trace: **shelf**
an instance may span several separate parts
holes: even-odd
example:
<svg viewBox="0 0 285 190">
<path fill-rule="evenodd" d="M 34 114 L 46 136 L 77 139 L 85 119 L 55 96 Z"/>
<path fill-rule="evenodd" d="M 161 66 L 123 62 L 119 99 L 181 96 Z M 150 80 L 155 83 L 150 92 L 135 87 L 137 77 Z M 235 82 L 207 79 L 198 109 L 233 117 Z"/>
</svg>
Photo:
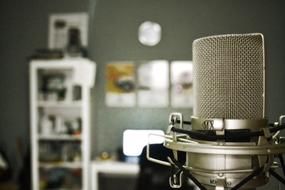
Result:
<svg viewBox="0 0 285 190">
<path fill-rule="evenodd" d="M 58 188 L 54 189 L 44 189 L 47 190 L 80 190 L 82 189 L 74 188 Z"/>
<path fill-rule="evenodd" d="M 82 162 L 49 162 L 51 163 L 40 162 L 39 165 L 39 167 L 48 169 L 51 168 L 59 168 L 59 167 L 63 168 L 74 169 L 81 168 L 82 166 Z"/>
<path fill-rule="evenodd" d="M 73 108 L 80 107 L 82 106 L 82 102 L 81 101 L 67 102 L 63 101 L 59 102 L 53 101 L 38 101 L 38 106 L 41 107 L 50 107 L 65 108 L 70 108 L 75 107 Z"/>
<path fill-rule="evenodd" d="M 41 189 L 52 190 L 90 190 L 89 181 L 89 173 L 90 167 L 86 167 L 90 160 L 90 139 L 89 135 L 85 136 L 82 134 L 90 134 L 90 92 L 94 84 L 95 72 L 95 63 L 87 59 L 64 59 L 60 60 L 32 60 L 30 63 L 30 93 L 31 139 L 32 147 L 31 151 L 32 165 L 32 190 L 37 190 L 47 181 L 49 177 L 53 178 L 57 173 L 59 169 L 63 178 L 69 179 L 72 174 L 72 182 L 68 184 L 50 188 L 44 187 Z M 63 89 L 56 93 L 55 89 Z"/>
<path fill-rule="evenodd" d="M 76 136 L 68 135 L 39 135 L 38 138 L 39 140 L 56 141 L 81 141 L 82 139 L 81 140 L 81 135 Z"/>
<path fill-rule="evenodd" d="M 54 189 L 44 189 L 47 190 L 80 190 L 82 189 L 74 188 L 58 188 Z"/>
</svg>

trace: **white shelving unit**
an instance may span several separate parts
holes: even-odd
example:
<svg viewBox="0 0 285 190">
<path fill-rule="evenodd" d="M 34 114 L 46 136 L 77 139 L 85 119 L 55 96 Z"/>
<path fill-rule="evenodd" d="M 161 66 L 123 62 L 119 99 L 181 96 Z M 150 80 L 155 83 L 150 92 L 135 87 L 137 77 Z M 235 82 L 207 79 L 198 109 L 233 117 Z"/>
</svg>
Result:
<svg viewBox="0 0 285 190">
<path fill-rule="evenodd" d="M 30 103 L 32 158 L 32 184 L 33 190 L 48 190 L 52 189 L 81 190 L 89 190 L 90 163 L 90 90 L 94 84 L 96 64 L 87 59 L 79 58 L 75 59 L 49 60 L 33 60 L 30 64 Z"/>
</svg>

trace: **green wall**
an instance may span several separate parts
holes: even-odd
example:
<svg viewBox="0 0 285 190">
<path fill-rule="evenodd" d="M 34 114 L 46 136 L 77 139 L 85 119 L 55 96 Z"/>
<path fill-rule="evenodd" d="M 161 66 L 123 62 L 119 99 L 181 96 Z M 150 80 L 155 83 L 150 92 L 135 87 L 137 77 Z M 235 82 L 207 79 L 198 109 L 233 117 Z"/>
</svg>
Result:
<svg viewBox="0 0 285 190">
<path fill-rule="evenodd" d="M 284 9 L 285 2 L 281 0 L 153 0 L 96 0 L 57 0 L 27 0 L 23 1 L 11 0 L 1 0 L 0 5 L 0 83 L 1 90 L 0 97 L 0 142 L 6 144 L 9 150 L 10 157 L 16 168 L 19 163 L 16 158 L 16 138 L 21 137 L 27 146 L 30 140 L 29 133 L 29 119 L 28 62 L 26 58 L 37 48 L 47 47 L 47 30 L 48 14 L 52 13 L 90 11 L 92 15 L 89 52 L 92 60 L 96 61 L 98 67 L 95 87 L 92 92 L 93 99 L 92 106 L 93 131 L 92 136 L 92 152 L 96 155 L 104 150 L 113 151 L 122 144 L 122 131 L 126 128 L 157 128 L 166 129 L 169 112 L 181 111 L 187 116 L 191 116 L 192 110 L 176 110 L 171 108 L 157 109 L 128 108 L 122 109 L 105 107 L 105 67 L 108 62 L 122 60 L 149 60 L 156 59 L 179 60 L 192 60 L 192 41 L 199 37 L 215 34 L 232 33 L 262 32 L 265 36 L 267 52 L 267 82 L 266 97 L 267 115 L 271 122 L 276 119 L 280 114 L 285 113 L 285 91 L 284 87 L 285 77 L 285 14 Z M 144 20 L 152 20 L 161 24 L 163 31 L 162 41 L 156 47 L 146 47 L 137 42 L 137 28 Z M 272 189 L 277 189 L 277 184 L 273 180 L 271 184 Z"/>
<path fill-rule="evenodd" d="M 26 0 L 22 1 L 16 0 L 1 0 L 0 3 L 0 88 L 0 145 L 5 146 L 8 151 L 9 157 L 16 171 L 22 166 L 21 159 L 17 153 L 16 146 L 16 139 L 19 138 L 23 141 L 25 152 L 30 145 L 29 114 L 29 76 L 28 57 L 33 53 L 35 49 L 47 47 L 48 29 L 48 17 L 50 13 L 73 12 L 84 12 L 88 11 L 88 0 Z"/>
<path fill-rule="evenodd" d="M 93 92 L 95 98 L 93 103 L 95 132 L 96 146 L 95 152 L 106 150 L 112 150 L 121 143 L 121 134 L 124 128 L 160 128 L 165 129 L 167 125 L 168 113 L 175 111 L 181 111 L 190 116 L 193 110 L 176 110 L 172 108 L 160 109 L 124 108 L 109 108 L 105 106 L 105 68 L 107 63 L 111 61 L 126 60 L 150 60 L 155 59 L 178 60 L 192 60 L 192 41 L 197 38 L 209 35 L 231 33 L 241 33 L 260 32 L 264 34 L 266 42 L 267 56 L 266 81 L 267 85 L 266 94 L 266 114 L 271 121 L 275 120 L 280 114 L 285 113 L 285 91 L 284 87 L 285 77 L 285 52 L 284 54 L 285 30 L 284 1 L 274 0 L 242 0 L 238 1 L 218 0 L 214 1 L 202 0 L 123 0 L 97 0 L 95 8 L 91 11 L 94 15 L 92 22 L 92 32 L 90 38 L 90 54 L 91 59 L 95 60 L 98 66 L 96 82 L 96 86 Z M 157 46 L 151 47 L 147 47 L 140 44 L 137 39 L 137 28 L 145 20 L 150 20 L 160 23 L 162 27 L 162 40 Z"/>
<path fill-rule="evenodd" d="M 126 60 L 150 60 L 155 59 L 178 60 L 192 60 L 192 41 L 197 38 L 209 35 L 231 33 L 243 33 L 260 32 L 264 34 L 266 42 L 267 55 L 266 82 L 266 114 L 270 121 L 276 120 L 279 115 L 285 112 L 285 45 L 285 16 L 284 9 L 285 2 L 278 0 L 216 0 L 214 1 L 206 0 L 98 0 L 91 10 L 93 15 L 91 39 L 89 48 L 92 59 L 96 61 L 98 68 L 97 73 L 96 86 L 93 91 L 94 99 L 92 104 L 94 112 L 93 117 L 94 128 L 93 137 L 93 150 L 96 155 L 102 151 L 114 151 L 117 147 L 121 146 L 123 130 L 127 128 L 153 128 L 166 129 L 167 125 L 168 116 L 170 112 L 178 111 L 182 111 L 187 117 L 191 115 L 192 110 L 176 110 L 172 108 L 156 109 L 128 108 L 109 108 L 105 106 L 105 68 L 107 63 L 111 61 Z M 150 20 L 160 23 L 162 27 L 162 40 L 157 46 L 151 47 L 147 47 L 140 44 L 137 39 L 137 28 L 145 20 Z M 270 184 L 263 189 L 278 189 L 278 185 L 273 178 Z"/>
</svg>

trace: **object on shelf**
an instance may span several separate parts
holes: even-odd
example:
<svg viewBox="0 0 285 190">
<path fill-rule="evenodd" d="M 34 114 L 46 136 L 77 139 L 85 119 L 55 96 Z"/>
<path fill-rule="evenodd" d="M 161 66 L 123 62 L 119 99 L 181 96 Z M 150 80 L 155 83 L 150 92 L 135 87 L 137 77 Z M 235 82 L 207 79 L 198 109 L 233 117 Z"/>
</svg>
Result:
<svg viewBox="0 0 285 190">
<path fill-rule="evenodd" d="M 72 153 L 72 147 L 68 144 L 67 144 L 63 146 L 62 151 L 62 161 L 68 162 L 73 161 L 73 157 L 74 157 Z"/>
<path fill-rule="evenodd" d="M 72 80 L 71 76 L 66 76 L 66 78 L 64 82 L 64 85 L 66 89 L 65 98 L 64 96 L 64 101 L 69 102 L 71 102 L 73 99 L 73 87 Z"/>
<path fill-rule="evenodd" d="M 67 121 L 66 122 L 66 126 L 67 126 L 69 130 L 69 134 L 71 135 L 75 135 L 76 136 L 81 135 L 81 119 L 79 118 L 75 119 Z"/>
<path fill-rule="evenodd" d="M 48 169 L 55 168 L 62 168 L 73 169 L 82 168 L 82 164 L 81 160 L 77 162 L 42 162 L 39 164 L 39 168 L 44 168 Z"/>
<path fill-rule="evenodd" d="M 63 117 L 57 116 L 53 117 L 55 118 L 55 133 L 58 134 L 67 134 L 68 129 L 67 128 L 64 124 L 64 122 L 62 118 Z"/>
<path fill-rule="evenodd" d="M 81 86 L 77 85 L 74 85 L 73 88 L 73 101 L 77 101 L 81 100 L 82 96 L 81 98 L 81 93 L 82 91 Z"/>
<path fill-rule="evenodd" d="M 100 153 L 99 160 L 104 161 L 113 159 L 112 158 L 112 157 L 110 153 L 105 151 L 104 151 Z"/>
<path fill-rule="evenodd" d="M 80 147 L 81 143 L 77 142 L 70 142 L 54 141 L 50 142 L 48 141 L 40 141 L 39 152 L 39 158 L 40 162 L 47 163 L 69 162 L 76 162 L 81 161 L 81 149 Z"/>
<path fill-rule="evenodd" d="M 41 142 L 39 146 L 39 158 L 40 162 L 61 162 L 60 147 L 59 143 L 53 143 Z"/>
<path fill-rule="evenodd" d="M 83 47 L 81 43 L 81 33 L 79 29 L 75 27 L 71 27 L 73 28 L 69 28 L 68 33 L 68 43 L 66 48 L 66 52 L 67 56 L 72 57 L 85 57 L 87 56 L 87 52 L 86 48 Z"/>
<path fill-rule="evenodd" d="M 46 135 L 52 135 L 53 133 L 53 124 L 48 115 L 44 114 L 42 118 L 41 119 L 40 125 L 41 127 L 41 134 Z"/>
<path fill-rule="evenodd" d="M 49 59 L 47 60 L 52 59 L 62 59 L 64 56 L 63 50 L 57 49 L 36 49 L 34 53 L 30 57 L 30 59 Z"/>
<path fill-rule="evenodd" d="M 82 170 L 80 169 L 73 169 L 59 168 L 55 168 L 47 169 L 43 168 L 41 169 L 40 170 L 40 188 L 41 190 L 60 189 L 68 189 L 77 190 L 81 189 L 82 183 Z"/>
<path fill-rule="evenodd" d="M 59 73 L 55 71 L 53 72 L 55 73 L 42 73 L 40 76 L 41 81 L 40 81 L 38 98 L 40 101 L 59 102 L 63 101 L 68 102 L 78 101 L 82 99 L 81 95 L 82 91 L 81 86 L 74 84 L 72 73 L 67 71 L 64 73 Z"/>
<path fill-rule="evenodd" d="M 41 119 L 40 126 L 40 134 L 43 136 L 52 136 L 56 137 L 57 136 L 81 136 L 81 131 L 82 125 L 81 118 L 66 118 L 62 116 L 58 115 L 50 115 L 44 114 Z"/>
<path fill-rule="evenodd" d="M 40 94 L 41 92 L 40 99 L 41 101 L 41 99 L 49 101 L 60 101 L 64 100 L 66 91 L 65 84 L 64 86 L 65 79 L 65 75 L 63 74 L 47 74 L 42 76 L 42 84 L 40 88 Z"/>
<path fill-rule="evenodd" d="M 80 141 L 82 140 L 81 135 L 39 135 L 39 140 L 44 141 Z"/>
<path fill-rule="evenodd" d="M 62 109 L 67 108 L 71 109 L 72 108 L 80 108 L 82 106 L 82 102 L 81 101 L 67 102 L 63 102 L 47 101 L 39 101 L 38 104 L 39 107 L 43 109 L 54 108 Z"/>
<path fill-rule="evenodd" d="M 63 13 L 57 14 L 59 13 L 55 14 L 51 14 L 49 18 L 49 35 L 48 44 L 49 48 L 53 48 L 64 49 L 69 42 L 68 42 L 70 38 L 70 30 L 72 30 L 76 29 L 76 33 L 71 35 L 78 35 L 77 37 L 80 39 L 80 46 L 87 47 L 88 45 L 88 22 L 89 18 L 87 13 Z M 80 35 L 76 34 L 79 33 L 80 33 Z"/>
</svg>

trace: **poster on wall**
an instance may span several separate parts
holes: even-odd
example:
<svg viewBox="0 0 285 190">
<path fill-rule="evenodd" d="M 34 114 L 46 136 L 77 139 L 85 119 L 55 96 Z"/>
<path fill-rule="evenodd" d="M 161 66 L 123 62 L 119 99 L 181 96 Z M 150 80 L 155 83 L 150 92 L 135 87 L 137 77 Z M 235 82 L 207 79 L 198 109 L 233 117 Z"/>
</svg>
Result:
<svg viewBox="0 0 285 190">
<path fill-rule="evenodd" d="M 131 107 L 135 106 L 136 101 L 135 88 L 135 67 L 133 62 L 112 62 L 107 65 L 106 70 L 106 98 L 105 96 L 106 105 L 110 107 Z"/>
<path fill-rule="evenodd" d="M 88 43 L 88 18 L 89 18 L 87 13 L 63 13 L 59 14 L 51 14 L 49 18 L 49 32 L 48 45 L 50 49 L 65 49 L 67 46 L 69 42 L 70 44 L 69 40 L 75 41 L 74 37 L 75 38 L 78 38 L 79 42 L 82 47 L 87 47 Z M 69 38 L 74 38 L 72 39 Z"/>
<path fill-rule="evenodd" d="M 189 108 L 193 107 L 193 66 L 192 61 L 173 61 L 171 64 L 171 105 L 172 107 L 181 108 Z"/>
<path fill-rule="evenodd" d="M 168 61 L 162 60 L 152 60 L 154 61 L 150 61 L 140 62 L 138 68 L 138 97 L 138 106 L 141 107 L 167 107 L 169 104 L 169 98 L 168 94 L 169 88 L 169 65 Z"/>
</svg>

